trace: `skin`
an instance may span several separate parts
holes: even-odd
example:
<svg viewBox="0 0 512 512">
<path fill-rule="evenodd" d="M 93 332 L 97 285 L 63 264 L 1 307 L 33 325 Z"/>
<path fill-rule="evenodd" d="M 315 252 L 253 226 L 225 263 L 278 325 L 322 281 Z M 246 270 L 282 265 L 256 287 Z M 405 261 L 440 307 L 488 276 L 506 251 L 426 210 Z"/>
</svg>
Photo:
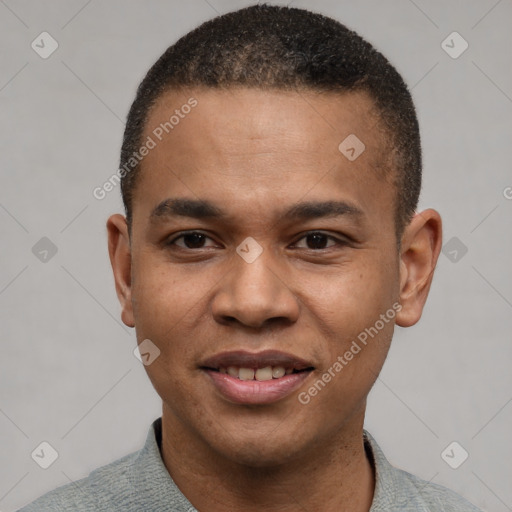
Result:
<svg viewBox="0 0 512 512">
<path fill-rule="evenodd" d="M 404 231 L 398 251 L 394 221 L 395 190 L 382 170 L 392 162 L 387 142 L 370 98 L 363 93 L 282 92 L 239 88 L 226 90 L 190 89 L 165 94 L 149 115 L 145 137 L 192 96 L 199 100 L 196 108 L 145 157 L 134 197 L 131 236 L 123 215 L 115 214 L 108 219 L 109 250 L 124 324 L 136 328 L 138 343 L 149 338 L 162 352 L 146 370 L 163 403 L 163 461 L 176 484 L 198 510 L 219 511 L 294 510 L 369 511 L 373 497 L 376 476 L 363 448 L 362 432 L 367 396 L 387 356 L 395 324 L 406 327 L 416 324 L 422 314 L 441 247 L 441 217 L 432 208 L 416 214 Z M 248 406 L 232 403 L 219 394 L 199 365 L 206 358 L 225 351 L 242 349 L 254 352 L 277 348 L 310 362 L 315 368 L 297 392 L 273 404 Z M 364 329 L 370 327 L 397 302 L 403 309 L 305 406 L 297 398 L 328 370 Z M 159 203 L 170 197 L 209 200 L 228 214 L 225 220 L 162 216 L 152 222 L 150 214 Z M 299 201 L 344 201 L 362 210 L 361 218 L 347 215 L 285 221 L 281 214 Z M 367 148 L 353 163 L 340 153 L 337 146 L 350 134 L 356 134 Z M 248 263 L 235 252 L 246 236 L 254 238 L 264 251 L 253 263 Z M 207 235 L 199 245 L 190 245 L 190 238 L 175 238 L 192 229 Z M 320 249 L 306 235 L 313 231 L 325 234 Z"/>
</svg>

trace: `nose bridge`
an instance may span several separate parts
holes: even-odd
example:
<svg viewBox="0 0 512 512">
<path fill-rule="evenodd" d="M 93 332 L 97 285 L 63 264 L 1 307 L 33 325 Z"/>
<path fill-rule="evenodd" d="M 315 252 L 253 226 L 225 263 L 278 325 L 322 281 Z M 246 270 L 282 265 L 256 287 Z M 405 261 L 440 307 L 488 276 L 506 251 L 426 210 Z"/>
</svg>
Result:
<svg viewBox="0 0 512 512">
<path fill-rule="evenodd" d="M 281 318 L 291 322 L 296 321 L 298 314 L 298 302 L 293 292 L 287 285 L 284 279 L 279 277 L 276 270 L 279 266 L 275 264 L 270 250 L 264 250 L 261 245 L 256 246 L 255 240 L 246 240 L 239 245 L 231 263 L 232 269 L 223 280 L 220 288 L 213 301 L 213 313 L 217 321 L 236 320 L 243 324 L 254 327 L 259 327 L 271 319 Z"/>
</svg>

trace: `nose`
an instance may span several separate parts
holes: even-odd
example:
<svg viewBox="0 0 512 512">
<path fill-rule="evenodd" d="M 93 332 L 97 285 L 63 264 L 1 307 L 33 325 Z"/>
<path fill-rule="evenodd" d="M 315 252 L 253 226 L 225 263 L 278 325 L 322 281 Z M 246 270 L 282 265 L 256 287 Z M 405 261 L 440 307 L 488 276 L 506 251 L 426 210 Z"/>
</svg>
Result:
<svg viewBox="0 0 512 512">
<path fill-rule="evenodd" d="M 233 257 L 232 269 L 221 282 L 220 286 L 213 300 L 212 307 L 213 315 L 216 321 L 224 325 L 238 323 L 251 328 L 260 328 L 277 323 L 290 324 L 297 321 L 299 313 L 299 302 L 289 285 L 285 282 L 284 275 L 279 275 L 278 265 L 272 265 L 270 253 L 265 251 L 254 261 L 250 264 L 236 254 Z"/>
</svg>

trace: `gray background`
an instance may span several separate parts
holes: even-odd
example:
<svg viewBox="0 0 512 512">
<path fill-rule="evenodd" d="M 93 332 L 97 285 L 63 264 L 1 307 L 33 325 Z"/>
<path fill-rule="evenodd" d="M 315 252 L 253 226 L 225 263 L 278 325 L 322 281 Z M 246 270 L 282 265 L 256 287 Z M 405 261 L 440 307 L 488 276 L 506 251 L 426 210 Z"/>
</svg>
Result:
<svg viewBox="0 0 512 512">
<path fill-rule="evenodd" d="M 225 0 L 152 1 L 72 1 L 0 0 L 0 173 L 0 223 L 2 246 L 0 257 L 0 321 L 2 353 L 0 360 L 0 510 L 12 511 L 54 487 L 87 475 L 92 470 L 141 447 L 151 421 L 160 415 L 160 402 L 133 351 L 136 345 L 134 332 L 122 325 L 106 249 L 105 219 L 121 208 L 118 188 L 100 202 L 91 193 L 116 171 L 124 120 L 142 75 L 170 43 L 202 21 L 253 2 Z M 512 388 L 511 356 L 512 308 L 512 199 L 511 149 L 512 117 L 511 29 L 512 5 L 510 0 L 451 1 L 397 0 L 359 2 L 296 0 L 292 4 L 329 14 L 362 33 L 394 63 L 413 90 L 422 129 L 425 169 L 421 208 L 435 207 L 444 219 L 444 243 L 457 237 L 441 256 L 423 320 L 413 328 L 397 330 L 389 358 L 369 400 L 366 428 L 373 434 L 392 463 L 426 479 L 450 487 L 489 512 L 512 510 L 511 464 Z M 31 452 L 45 440 L 60 454 L 55 463 L 44 471 L 31 459 Z M 58 40 L 59 48 L 47 59 L 42 59 L 30 45 L 43 30 Z M 458 31 L 470 46 L 457 60 L 450 57 L 440 45 L 452 31 Z M 450 468 L 440 454 L 454 440 L 470 454 L 458 469 Z M 31 250 L 42 237 L 48 237 L 59 251 L 42 262 Z M 460 243 L 469 249 L 463 256 Z"/>
</svg>

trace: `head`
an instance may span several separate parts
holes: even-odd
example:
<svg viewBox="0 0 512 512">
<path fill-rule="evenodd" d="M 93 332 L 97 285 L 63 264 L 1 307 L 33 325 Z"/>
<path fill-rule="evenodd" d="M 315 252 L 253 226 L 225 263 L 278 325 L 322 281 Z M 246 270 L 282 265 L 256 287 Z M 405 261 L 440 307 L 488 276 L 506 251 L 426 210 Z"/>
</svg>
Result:
<svg viewBox="0 0 512 512">
<path fill-rule="evenodd" d="M 168 49 L 151 68 L 140 85 L 129 113 L 121 152 L 120 167 L 126 170 L 122 183 L 122 195 L 128 222 L 131 222 L 133 197 L 140 172 L 145 165 L 136 159 L 129 163 L 145 142 L 143 135 L 150 113 L 159 99 L 167 92 L 193 87 L 223 90 L 241 86 L 259 90 L 304 91 L 346 94 L 353 92 L 364 92 L 370 97 L 378 127 L 388 138 L 388 153 L 382 157 L 380 172 L 390 180 L 395 189 L 394 207 L 397 241 L 415 212 L 420 192 L 422 168 L 420 136 L 415 108 L 410 94 L 401 76 L 383 55 L 359 35 L 333 19 L 301 9 L 262 5 L 257 5 L 212 19 L 187 34 Z"/>
<path fill-rule="evenodd" d="M 303 455 L 343 428 L 356 431 L 362 426 L 366 398 L 386 358 L 395 325 L 409 326 L 419 321 L 441 245 L 441 221 L 434 209 L 415 214 L 421 183 L 421 152 L 419 131 L 413 102 L 404 82 L 392 65 L 363 38 L 332 19 L 300 9 L 257 5 L 213 19 L 181 38 L 162 55 L 142 81 L 128 116 L 121 154 L 122 192 L 127 216 L 115 215 L 108 220 L 109 247 L 124 323 L 136 328 L 138 342 L 148 339 L 161 353 L 146 369 L 164 405 L 164 418 L 216 454 L 253 466 L 278 464 Z M 221 373 L 228 367 L 259 366 L 258 355 L 266 366 L 285 366 L 299 375 L 291 392 L 273 400 L 237 399 L 237 393 L 223 388 Z M 143 158 L 133 158 L 146 145 Z"/>
</svg>

